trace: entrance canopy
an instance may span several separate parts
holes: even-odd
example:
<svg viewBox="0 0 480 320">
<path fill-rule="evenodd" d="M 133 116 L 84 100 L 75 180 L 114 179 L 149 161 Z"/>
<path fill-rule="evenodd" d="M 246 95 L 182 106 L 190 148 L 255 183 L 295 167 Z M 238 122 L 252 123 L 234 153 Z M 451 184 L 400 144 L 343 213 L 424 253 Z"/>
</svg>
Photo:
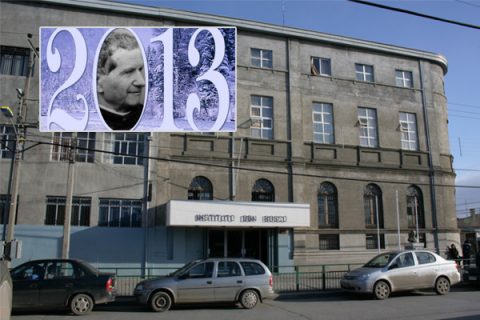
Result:
<svg viewBox="0 0 480 320">
<path fill-rule="evenodd" d="M 189 201 L 171 200 L 167 206 L 167 226 L 197 226 L 230 227 L 279 227 L 283 228 L 300 227 L 310 227 L 310 204 L 304 204 L 263 202 L 244 202 L 222 201 Z"/>
</svg>

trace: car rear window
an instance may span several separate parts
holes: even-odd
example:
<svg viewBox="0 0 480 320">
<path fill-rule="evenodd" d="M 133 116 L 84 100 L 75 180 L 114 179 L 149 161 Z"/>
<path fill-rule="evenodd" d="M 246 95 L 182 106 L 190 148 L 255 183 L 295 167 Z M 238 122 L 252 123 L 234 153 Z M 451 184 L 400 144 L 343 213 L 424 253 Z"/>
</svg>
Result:
<svg viewBox="0 0 480 320">
<path fill-rule="evenodd" d="M 244 270 L 245 275 L 248 276 L 265 274 L 265 270 L 260 264 L 253 262 L 241 262 L 241 265 Z"/>
<path fill-rule="evenodd" d="M 436 261 L 435 257 L 431 254 L 427 252 L 416 252 L 417 259 L 419 264 L 425 264 L 432 263 Z"/>
</svg>

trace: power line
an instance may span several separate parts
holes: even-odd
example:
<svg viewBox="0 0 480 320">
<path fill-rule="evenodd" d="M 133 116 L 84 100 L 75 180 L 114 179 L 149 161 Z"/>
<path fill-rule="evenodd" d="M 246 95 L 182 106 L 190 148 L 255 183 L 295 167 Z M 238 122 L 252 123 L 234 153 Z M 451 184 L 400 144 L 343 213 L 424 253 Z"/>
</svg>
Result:
<svg viewBox="0 0 480 320">
<path fill-rule="evenodd" d="M 472 114 L 476 115 L 480 115 L 480 112 L 465 111 L 461 110 L 450 110 L 449 113 L 452 112 L 457 113 L 455 112 L 461 113 Z"/>
<path fill-rule="evenodd" d="M 480 118 L 466 116 L 451 114 L 449 114 L 449 118 L 451 117 L 462 118 L 474 120 L 480 120 Z"/>
<path fill-rule="evenodd" d="M 448 105 L 450 106 L 450 105 L 466 107 L 471 108 L 480 108 L 480 105 L 474 105 L 461 103 L 453 102 L 447 102 Z"/>
<path fill-rule="evenodd" d="M 408 14 L 425 18 L 457 25 L 461 26 L 480 30 L 480 26 L 475 25 L 457 21 L 433 16 L 409 10 L 393 7 L 367 1 L 359 0 L 347 0 L 351 2 L 352 2 L 366 5 L 394 11 Z"/>
<path fill-rule="evenodd" d="M 59 146 L 64 147 L 70 147 L 70 144 L 63 144 L 51 142 L 49 137 L 39 135 L 31 134 L 29 136 L 31 137 L 49 139 L 45 141 L 35 141 L 35 143 L 42 144 Z M 103 150 L 94 149 L 88 148 L 84 148 L 77 146 L 76 149 L 81 149 L 87 151 L 96 151 L 106 153 L 112 153 L 116 155 L 123 155 L 133 157 L 143 157 L 141 156 L 133 155 L 126 153 L 127 154 L 122 154 L 118 152 Z M 150 146 L 160 149 L 177 150 L 184 150 L 180 147 L 170 147 L 166 146 L 160 147 L 162 146 L 154 145 L 150 144 Z M 480 169 L 464 168 L 452 168 L 456 171 L 476 172 L 480 172 Z M 95 163 L 100 165 L 104 163 L 96 160 L 95 159 Z M 13 141 L 15 140 L 9 139 L 4 139 L 5 142 Z M 104 140 L 99 139 L 95 139 L 95 142 L 101 142 Z M 230 155 L 230 152 L 219 152 L 222 154 L 226 154 Z M 34 140 L 29 140 L 30 142 L 34 142 Z M 150 159 L 154 159 L 152 156 Z M 230 159 L 224 159 L 227 161 Z"/>
<path fill-rule="evenodd" d="M 286 175 L 291 174 L 295 176 L 326 179 L 353 181 L 364 182 L 371 182 L 374 180 L 368 179 L 357 178 L 339 177 L 299 173 L 281 172 L 277 171 L 251 168 L 237 167 L 229 165 L 224 165 L 216 163 L 203 162 L 199 161 L 185 160 L 173 159 L 149 156 L 149 157 L 142 155 L 134 155 L 121 152 L 117 152 L 99 149 L 76 146 L 76 149 L 91 151 L 121 156 L 137 157 L 138 158 L 175 163 L 195 165 L 205 166 L 217 168 L 228 169 L 232 168 L 237 170 L 254 172 Z M 466 185 L 436 184 L 435 183 L 434 187 L 465 188 L 472 189 L 480 189 L 480 186 Z M 51 142 L 37 141 L 28 139 L 27 141 L 39 144 L 54 145 L 71 148 L 71 144 L 64 144 Z M 394 184 L 411 185 L 414 183 L 400 181 L 394 182 L 390 180 L 381 180 L 377 179 L 374 181 L 383 183 Z M 415 183 L 417 185 L 430 186 L 430 183 Z M 229 161 L 232 159 L 225 159 L 225 161 Z"/>
<path fill-rule="evenodd" d="M 461 0 L 454 0 L 457 2 L 471 6 L 480 8 L 480 5 L 465 1 Z"/>
</svg>

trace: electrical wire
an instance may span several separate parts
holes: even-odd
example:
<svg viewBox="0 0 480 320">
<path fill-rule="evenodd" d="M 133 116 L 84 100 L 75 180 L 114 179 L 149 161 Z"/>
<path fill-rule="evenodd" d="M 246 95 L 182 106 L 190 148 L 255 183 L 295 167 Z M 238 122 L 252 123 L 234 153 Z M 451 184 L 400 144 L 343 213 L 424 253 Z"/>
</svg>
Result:
<svg viewBox="0 0 480 320">
<path fill-rule="evenodd" d="M 376 7 L 384 9 L 403 13 L 421 17 L 442 22 L 458 25 L 464 27 L 466 27 L 480 30 L 480 26 L 448 19 L 446 19 L 425 14 L 414 11 L 398 8 L 384 5 L 367 1 L 359 0 L 348 0 L 348 1 L 360 4 Z"/>
<path fill-rule="evenodd" d="M 218 161 L 213 159 L 204 161 L 183 160 L 157 157 L 140 155 L 134 155 L 126 153 L 112 151 L 93 148 L 86 148 L 77 146 L 76 148 L 80 150 L 85 150 L 114 155 L 119 156 L 126 156 L 152 160 L 183 164 L 203 166 L 225 169 L 232 169 L 244 171 L 272 174 L 288 175 L 290 174 L 294 176 L 315 178 L 365 182 L 372 182 L 372 179 L 353 178 L 311 174 L 303 173 L 293 173 L 270 170 L 242 167 L 212 163 L 212 161 Z M 480 189 L 480 186 L 469 185 L 434 184 L 435 187 L 463 188 L 476 189 Z M 33 139 L 25 139 L 29 142 L 48 145 L 55 145 L 65 147 L 71 147 L 71 144 L 65 144 L 50 142 L 31 140 Z M 394 182 L 387 180 L 375 179 L 375 181 L 381 183 L 411 185 L 411 182 L 398 181 Z M 430 183 L 416 183 L 417 185 L 430 186 Z M 222 159 L 221 161 L 230 162 L 232 159 Z"/>
</svg>

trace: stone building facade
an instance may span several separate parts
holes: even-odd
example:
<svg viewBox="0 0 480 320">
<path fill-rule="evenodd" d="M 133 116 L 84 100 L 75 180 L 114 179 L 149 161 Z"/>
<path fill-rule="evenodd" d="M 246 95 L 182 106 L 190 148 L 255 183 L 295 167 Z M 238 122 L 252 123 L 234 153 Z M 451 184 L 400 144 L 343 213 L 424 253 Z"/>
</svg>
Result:
<svg viewBox="0 0 480 320">
<path fill-rule="evenodd" d="M 403 248 L 411 231 L 418 233 L 418 241 L 434 251 L 459 240 L 455 212 L 454 179 L 447 127 L 447 106 L 444 85 L 447 63 L 443 55 L 350 38 L 232 18 L 100 1 L 47 0 L 27 2 L 1 1 L 1 21 L 2 71 L 0 75 L 0 97 L 2 105 L 10 105 L 16 112 L 19 102 L 15 88 L 25 88 L 28 62 L 34 58 L 27 41 L 27 34 L 32 33 L 32 43 L 38 44 L 39 26 L 233 26 L 237 28 L 237 132 L 217 134 L 157 133 L 150 134 L 80 133 L 78 142 L 90 149 L 76 156 L 74 190 L 74 218 L 70 255 L 103 265 L 115 264 L 153 266 L 178 263 L 208 255 L 254 255 L 272 266 L 362 262 L 380 250 Z M 16 236 L 24 241 L 24 258 L 59 255 L 68 166 L 66 150 L 51 143 L 69 143 L 69 134 L 40 133 L 34 126 L 38 120 L 39 70 L 35 63 L 23 120 L 29 123 L 21 167 Z M 268 212 L 282 209 L 289 204 L 305 205 L 309 213 L 308 226 L 264 228 L 260 226 L 245 228 L 222 226 L 209 227 L 168 225 L 169 206 L 173 201 L 193 200 L 182 204 L 193 211 L 196 199 L 211 201 L 212 211 L 225 210 L 225 205 L 255 205 L 256 201 L 270 202 Z M 7 205 L 11 153 L 2 145 L 0 185 L 2 203 Z M 102 151 L 114 151 L 121 143 L 140 155 L 148 148 L 150 159 L 146 168 L 142 159 L 135 156 L 116 156 Z M 0 126 L 8 144 L 15 138 L 9 121 L 2 117 Z M 141 209 L 146 197 L 148 210 Z"/>
</svg>

